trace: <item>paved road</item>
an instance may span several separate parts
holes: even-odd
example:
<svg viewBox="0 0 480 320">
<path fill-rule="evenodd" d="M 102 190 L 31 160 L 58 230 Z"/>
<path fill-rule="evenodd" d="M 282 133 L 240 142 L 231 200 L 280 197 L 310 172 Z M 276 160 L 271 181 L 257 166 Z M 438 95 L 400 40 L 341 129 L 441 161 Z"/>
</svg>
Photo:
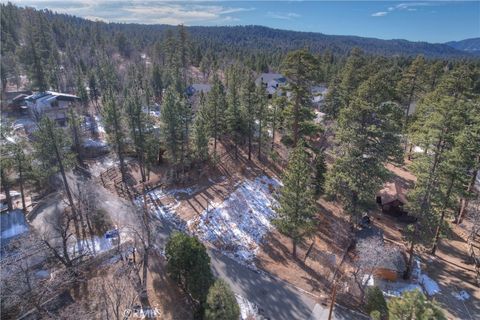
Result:
<svg viewBox="0 0 480 320">
<path fill-rule="evenodd" d="M 213 249 L 207 249 L 211 258 L 211 264 L 214 275 L 223 279 L 229 283 L 234 293 L 239 294 L 255 304 L 262 310 L 262 314 L 272 320 L 328 320 L 328 309 L 316 302 L 314 297 L 293 287 L 293 286 L 262 273 L 258 273 Z M 334 319 L 339 320 L 358 320 L 369 319 L 337 305 L 334 314 Z M 163 246 L 173 228 L 168 221 L 164 221 L 162 227 L 158 229 L 160 241 L 159 245 Z"/>
</svg>

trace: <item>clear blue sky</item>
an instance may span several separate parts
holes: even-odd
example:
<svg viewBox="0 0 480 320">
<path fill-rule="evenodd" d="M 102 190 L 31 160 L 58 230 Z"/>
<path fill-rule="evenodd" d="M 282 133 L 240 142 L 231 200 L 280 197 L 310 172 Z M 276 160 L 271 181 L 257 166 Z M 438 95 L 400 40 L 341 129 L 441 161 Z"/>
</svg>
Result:
<svg viewBox="0 0 480 320">
<path fill-rule="evenodd" d="M 152 24 L 219 25 L 262 25 L 275 28 L 303 31 L 321 32 L 326 34 L 345 35 L 354 35 L 387 39 L 405 39 L 415 41 L 442 42 L 476 37 L 480 37 L 480 0 L 474 1 L 207 1 L 179 1 L 119 0 L 115 1 L 99 0 L 12 0 L 13 3 L 41 8 L 47 8 L 55 11 L 79 16 L 94 20 L 98 19 L 111 22 L 128 22 Z"/>
</svg>

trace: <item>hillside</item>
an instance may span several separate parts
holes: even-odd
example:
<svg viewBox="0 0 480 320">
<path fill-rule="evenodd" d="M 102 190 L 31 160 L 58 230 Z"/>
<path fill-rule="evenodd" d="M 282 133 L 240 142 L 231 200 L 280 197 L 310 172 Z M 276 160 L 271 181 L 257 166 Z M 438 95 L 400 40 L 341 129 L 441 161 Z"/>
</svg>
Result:
<svg viewBox="0 0 480 320">
<path fill-rule="evenodd" d="M 471 39 L 467 39 L 459 41 L 453 41 L 445 43 L 447 45 L 455 49 L 467 52 L 476 54 L 480 54 L 480 38 L 469 38 Z"/>
<path fill-rule="evenodd" d="M 401 56 L 411 56 L 421 54 L 428 57 L 456 57 L 465 56 L 465 52 L 456 49 L 443 44 L 433 44 L 425 42 L 414 42 L 400 39 L 390 40 L 352 36 L 332 35 L 328 35 L 320 33 L 300 32 L 275 29 L 259 26 L 237 26 L 233 27 L 189 27 L 188 29 L 191 34 L 200 38 L 208 39 L 219 44 L 232 45 L 242 48 L 275 48 L 283 50 L 293 50 L 303 47 L 307 47 L 316 52 L 329 49 L 336 53 L 344 54 L 357 46 L 367 53 L 388 56 L 400 55 Z"/>
<path fill-rule="evenodd" d="M 353 36 L 329 35 L 320 33 L 302 32 L 282 30 L 259 26 L 236 26 L 232 27 L 220 26 L 204 27 L 195 26 L 186 28 L 194 45 L 193 50 L 196 56 L 200 56 L 209 51 L 215 52 L 216 57 L 242 57 L 260 53 L 268 61 L 278 59 L 278 55 L 300 48 L 307 47 L 312 51 L 317 53 L 328 49 L 335 54 L 346 55 L 353 47 L 358 47 L 368 54 L 388 56 L 415 56 L 419 54 L 433 58 L 448 58 L 465 57 L 471 55 L 462 49 L 443 44 L 433 44 L 425 42 L 413 42 L 399 39 L 391 40 L 385 40 Z M 164 39 L 166 30 L 173 30 L 175 26 L 109 23 L 105 23 L 52 12 L 48 10 L 38 11 L 28 8 L 2 5 L 2 54 L 10 49 L 14 52 L 16 46 L 21 44 L 20 38 L 29 33 L 29 28 L 46 27 L 47 33 L 51 33 L 56 45 L 62 50 L 66 47 L 88 48 L 94 46 L 98 41 L 115 46 L 120 46 L 127 50 L 148 51 L 155 43 Z M 91 36 L 92 32 L 96 32 L 96 39 Z M 30 25 L 34 20 L 37 26 Z"/>
</svg>

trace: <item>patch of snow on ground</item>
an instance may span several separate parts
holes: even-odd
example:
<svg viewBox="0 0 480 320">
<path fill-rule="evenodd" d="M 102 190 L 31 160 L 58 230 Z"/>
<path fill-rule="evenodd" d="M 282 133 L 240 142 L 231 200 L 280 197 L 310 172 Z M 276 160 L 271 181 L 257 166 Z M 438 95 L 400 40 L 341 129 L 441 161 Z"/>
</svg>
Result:
<svg viewBox="0 0 480 320">
<path fill-rule="evenodd" d="M 113 239 L 107 239 L 105 236 L 101 237 L 99 236 L 87 237 L 87 239 L 80 241 L 80 246 L 82 246 L 83 250 L 87 250 L 91 254 L 97 254 L 105 252 L 118 247 L 119 245 L 127 242 L 131 240 L 131 236 L 130 236 L 128 231 L 124 230 L 120 230 L 120 243 L 118 243 L 118 237 Z M 69 250 L 72 254 L 76 250 L 78 253 L 78 246 L 75 239 L 72 236 L 72 244 Z"/>
<path fill-rule="evenodd" d="M 149 191 L 146 196 L 147 198 L 147 205 L 149 209 L 153 211 L 158 218 L 166 220 L 174 224 L 178 229 L 185 230 L 185 223 L 176 215 L 175 210 L 180 204 L 177 200 L 173 201 L 169 203 L 166 203 L 167 196 L 170 195 L 170 191 L 166 191 L 163 189 L 154 189 L 156 190 Z M 141 203 L 144 199 L 140 199 Z M 181 190 L 179 189 L 175 189 L 176 191 Z"/>
<path fill-rule="evenodd" d="M 241 317 L 239 318 L 242 320 L 252 320 L 261 319 L 261 318 L 258 312 L 258 307 L 253 303 L 249 301 L 245 298 L 244 297 L 239 295 L 235 295 L 238 305 L 239 305 Z"/>
<path fill-rule="evenodd" d="M 107 147 L 107 145 L 104 141 L 94 140 L 90 138 L 85 140 L 84 141 L 82 145 L 85 147 L 96 148 L 102 148 Z"/>
<path fill-rule="evenodd" d="M 435 295 L 436 293 L 440 292 L 440 289 L 437 283 L 427 275 L 425 274 L 421 274 L 420 279 L 420 284 L 422 285 L 429 296 Z"/>
<path fill-rule="evenodd" d="M 452 295 L 457 299 L 461 301 L 469 300 L 470 296 L 466 291 L 463 290 L 459 292 L 452 292 Z"/>
<path fill-rule="evenodd" d="M 106 132 L 103 126 L 101 117 L 97 115 L 94 116 L 98 132 L 100 133 L 104 133 Z"/>
<path fill-rule="evenodd" d="M 222 203 L 218 204 L 213 204 L 213 209 L 203 211 L 199 218 L 192 220 L 188 222 L 189 227 L 201 240 L 210 242 L 225 253 L 231 255 L 245 262 L 251 262 L 255 255 L 259 244 L 263 237 L 272 226 L 270 221 L 277 216 L 272 207 L 277 203 L 272 194 L 280 185 L 279 181 L 265 176 L 261 176 L 251 180 L 246 180 L 239 184 L 238 188 Z"/>
</svg>

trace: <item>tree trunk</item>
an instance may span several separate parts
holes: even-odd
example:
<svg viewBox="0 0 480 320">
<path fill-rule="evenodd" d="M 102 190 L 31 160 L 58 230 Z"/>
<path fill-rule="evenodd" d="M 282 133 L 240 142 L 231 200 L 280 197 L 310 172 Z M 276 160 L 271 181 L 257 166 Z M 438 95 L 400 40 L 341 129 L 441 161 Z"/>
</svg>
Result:
<svg viewBox="0 0 480 320">
<path fill-rule="evenodd" d="M 20 161 L 18 166 L 19 176 L 19 180 L 21 196 L 22 204 L 22 209 L 25 214 L 26 212 L 26 204 L 24 190 L 24 183 L 23 174 L 23 170 L 21 162 Z"/>
<path fill-rule="evenodd" d="M 68 201 L 72 211 L 75 231 L 75 235 L 77 239 L 77 243 L 80 254 L 83 250 L 81 245 L 80 236 L 80 231 L 78 223 L 77 211 L 75 206 L 69 185 L 66 176 L 65 171 L 61 157 L 58 148 L 58 147 L 56 142 L 54 138 L 52 142 L 53 144 L 54 150 L 57 160 L 64 185 L 66 192 Z M 54 136 L 50 126 L 51 136 Z"/>
<path fill-rule="evenodd" d="M 13 209 L 13 205 L 12 200 L 10 193 L 10 186 L 6 178 L 6 177 L 5 173 L 3 169 L 0 169 L 1 171 L 1 183 L 5 193 L 8 209 L 10 211 L 14 210 Z"/>
<path fill-rule="evenodd" d="M 251 121 L 249 121 L 248 128 L 248 160 L 251 160 L 251 156 L 252 142 L 252 134 Z"/>
<path fill-rule="evenodd" d="M 216 158 L 217 150 L 217 140 L 218 130 L 218 126 L 217 121 L 218 123 L 217 114 L 217 105 L 215 101 L 214 116 L 214 158 Z"/>
<path fill-rule="evenodd" d="M 262 139 L 262 119 L 260 119 L 259 124 L 259 134 L 258 151 L 258 158 L 260 161 L 261 155 Z"/>
<path fill-rule="evenodd" d="M 460 206 L 457 217 L 456 216 L 455 222 L 459 224 L 461 223 L 463 218 L 464 214 L 469 202 L 467 197 L 462 197 L 460 201 Z M 473 173 L 470 181 L 466 191 L 467 195 L 468 196 L 472 191 L 475 184 L 476 178 L 478 174 L 478 163 L 480 163 L 480 156 L 478 156 L 477 159 L 477 168 Z"/>
<path fill-rule="evenodd" d="M 297 257 L 297 242 L 296 240 L 292 238 L 292 255 L 295 260 Z"/>
<path fill-rule="evenodd" d="M 409 251 L 409 256 L 406 268 L 404 275 L 404 280 L 409 279 L 411 274 L 413 261 L 414 253 L 415 239 L 412 239 Z M 415 237 L 417 226 L 415 225 L 414 237 Z"/>
<path fill-rule="evenodd" d="M 412 102 L 413 96 L 415 89 L 416 78 L 417 76 L 415 75 L 409 95 L 409 96 L 406 107 L 404 124 L 403 125 L 403 131 L 404 135 L 407 128 L 410 106 Z M 405 151 L 406 151 L 408 146 L 407 141 L 406 139 L 405 141 Z"/>
<path fill-rule="evenodd" d="M 276 117 L 276 106 L 274 106 L 273 114 L 272 127 L 272 135 L 271 150 L 273 153 L 275 141 Z"/>
<path fill-rule="evenodd" d="M 441 215 L 439 223 L 436 230 L 433 245 L 431 251 L 431 255 L 435 255 L 440 237 L 440 234 L 446 211 L 453 186 L 456 177 L 452 177 L 447 191 L 446 198 L 442 207 Z"/>
</svg>

